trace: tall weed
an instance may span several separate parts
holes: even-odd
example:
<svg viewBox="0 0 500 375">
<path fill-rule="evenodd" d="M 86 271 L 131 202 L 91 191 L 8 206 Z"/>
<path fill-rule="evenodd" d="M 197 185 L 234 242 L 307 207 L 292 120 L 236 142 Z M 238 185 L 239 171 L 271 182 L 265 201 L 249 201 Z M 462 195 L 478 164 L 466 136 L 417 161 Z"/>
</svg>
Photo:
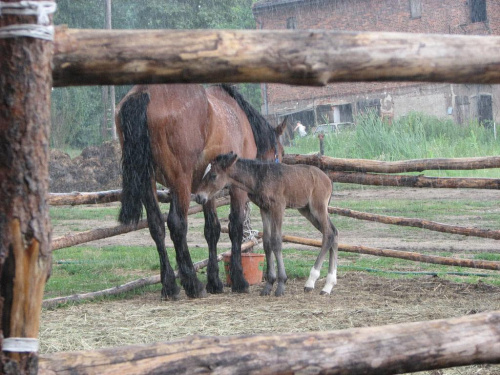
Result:
<svg viewBox="0 0 500 375">
<path fill-rule="evenodd" d="M 416 112 L 415 111 L 390 123 L 381 119 L 376 113 L 369 113 L 359 116 L 355 119 L 356 125 L 353 129 L 325 135 L 324 143 L 325 155 L 342 158 L 357 158 L 390 161 L 425 158 L 491 156 L 500 154 L 500 142 L 494 139 L 493 130 L 472 122 L 466 126 L 455 124 L 451 119 L 442 119 Z M 314 136 L 309 136 L 302 139 L 298 139 L 294 147 L 287 148 L 287 152 L 304 154 L 319 151 L 319 140 Z"/>
</svg>

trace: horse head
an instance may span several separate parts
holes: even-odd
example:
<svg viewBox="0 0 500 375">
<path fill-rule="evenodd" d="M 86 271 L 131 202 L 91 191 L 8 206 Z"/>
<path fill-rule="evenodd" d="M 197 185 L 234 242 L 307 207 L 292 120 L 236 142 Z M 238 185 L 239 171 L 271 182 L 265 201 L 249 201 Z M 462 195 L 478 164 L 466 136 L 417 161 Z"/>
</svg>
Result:
<svg viewBox="0 0 500 375">
<path fill-rule="evenodd" d="M 201 182 L 195 195 L 195 201 L 199 204 L 204 204 L 227 185 L 229 182 L 228 171 L 234 164 L 238 158 L 237 154 L 231 152 L 219 155 L 210 163 L 208 165 L 205 171 Z"/>
</svg>

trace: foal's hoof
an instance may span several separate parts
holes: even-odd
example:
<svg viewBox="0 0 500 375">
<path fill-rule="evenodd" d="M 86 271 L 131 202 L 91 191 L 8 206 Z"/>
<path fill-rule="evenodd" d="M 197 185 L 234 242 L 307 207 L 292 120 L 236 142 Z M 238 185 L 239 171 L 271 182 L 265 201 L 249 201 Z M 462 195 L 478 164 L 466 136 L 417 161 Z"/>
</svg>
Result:
<svg viewBox="0 0 500 375">
<path fill-rule="evenodd" d="M 320 295 L 330 295 L 330 292 L 322 291 L 321 290 Z"/>
<path fill-rule="evenodd" d="M 308 287 L 304 287 L 304 292 L 308 293 L 314 290 L 314 288 Z"/>
</svg>

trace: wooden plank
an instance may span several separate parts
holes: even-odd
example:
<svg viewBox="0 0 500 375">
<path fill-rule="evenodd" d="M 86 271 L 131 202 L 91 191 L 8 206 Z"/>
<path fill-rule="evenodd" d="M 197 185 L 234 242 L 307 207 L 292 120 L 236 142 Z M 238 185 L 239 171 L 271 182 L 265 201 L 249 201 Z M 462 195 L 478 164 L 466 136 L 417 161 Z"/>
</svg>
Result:
<svg viewBox="0 0 500 375">
<path fill-rule="evenodd" d="M 54 86 L 89 85 L 118 85 L 136 83 L 206 83 L 229 82 L 270 82 L 300 85 L 325 85 L 332 82 L 380 81 L 421 81 L 467 83 L 500 83 L 500 36 L 449 35 L 381 32 L 346 32 L 315 30 L 82 30 L 59 27 L 56 32 L 53 74 Z"/>
<path fill-rule="evenodd" d="M 295 333 L 275 335 L 253 335 L 218 337 L 191 336 L 187 338 L 170 342 L 130 346 L 89 351 L 50 354 L 41 356 L 39 367 L 39 375 L 89 374 L 182 374 L 382 374 L 413 372 L 473 364 L 500 363 L 500 310 L 457 318 L 371 327 L 357 328 L 326 332 Z"/>
</svg>

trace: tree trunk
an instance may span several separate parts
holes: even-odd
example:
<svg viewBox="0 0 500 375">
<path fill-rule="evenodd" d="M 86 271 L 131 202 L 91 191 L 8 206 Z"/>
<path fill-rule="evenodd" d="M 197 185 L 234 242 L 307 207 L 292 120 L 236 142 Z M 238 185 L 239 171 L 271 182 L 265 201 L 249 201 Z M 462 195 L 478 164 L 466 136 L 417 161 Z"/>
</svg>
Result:
<svg viewBox="0 0 500 375">
<path fill-rule="evenodd" d="M 473 364 L 500 363 L 500 311 L 457 318 L 371 327 L 357 328 L 326 332 L 295 333 L 276 335 L 255 335 L 220 337 L 206 337 L 194 336 L 170 342 L 86 351 L 45 355 L 41 360 L 41 374 L 59 375 L 66 374 L 177 374 L 365 374 L 390 374 L 412 372 Z"/>
<path fill-rule="evenodd" d="M 17 337 L 26 343 L 25 338 L 38 339 L 41 306 L 45 283 L 49 276 L 51 263 L 50 238 L 51 231 L 46 198 L 48 191 L 48 170 L 50 115 L 50 96 L 52 84 L 51 66 L 53 47 L 52 41 L 23 36 L 0 39 L 0 226 L 0 370 L 2 374 L 32 374 L 37 372 L 38 356 L 35 348 L 9 348 Z M 0 28 L 11 25 L 33 24 L 38 19 L 34 16 L 1 14 L 0 19 Z"/>
<path fill-rule="evenodd" d="M 57 28 L 53 77 L 56 86 L 144 83 L 176 83 L 261 82 L 312 85 L 325 85 L 330 82 L 379 81 L 419 81 L 470 83 L 500 83 L 500 36 L 441 35 L 379 32 L 343 32 L 308 30 L 87 30 Z"/>
</svg>

